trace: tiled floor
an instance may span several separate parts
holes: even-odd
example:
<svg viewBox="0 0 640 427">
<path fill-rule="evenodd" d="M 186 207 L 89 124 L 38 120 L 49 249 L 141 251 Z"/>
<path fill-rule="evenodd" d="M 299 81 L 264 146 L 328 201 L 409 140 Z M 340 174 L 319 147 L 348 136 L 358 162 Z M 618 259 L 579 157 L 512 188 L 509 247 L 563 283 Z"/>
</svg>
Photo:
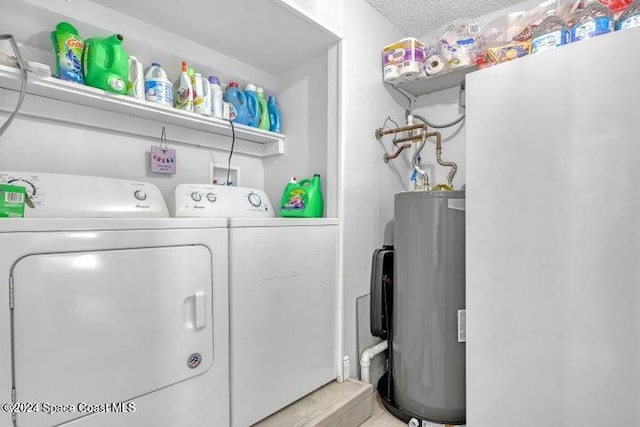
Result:
<svg viewBox="0 0 640 427">
<path fill-rule="evenodd" d="M 375 392 L 373 396 L 372 413 L 370 418 L 361 425 L 361 427 L 406 427 L 407 425 L 386 411 L 377 392 Z"/>
</svg>

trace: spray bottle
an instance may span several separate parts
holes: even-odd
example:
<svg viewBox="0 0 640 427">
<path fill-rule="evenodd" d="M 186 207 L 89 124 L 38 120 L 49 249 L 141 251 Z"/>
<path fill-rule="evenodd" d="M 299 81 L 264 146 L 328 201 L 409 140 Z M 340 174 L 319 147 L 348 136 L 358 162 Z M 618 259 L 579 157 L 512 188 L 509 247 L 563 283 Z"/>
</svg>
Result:
<svg viewBox="0 0 640 427">
<path fill-rule="evenodd" d="M 193 90 L 191 80 L 188 74 L 188 66 L 186 61 L 182 61 L 181 66 L 181 72 L 178 78 L 174 84 L 174 106 L 175 108 L 187 111 L 193 111 Z"/>
</svg>

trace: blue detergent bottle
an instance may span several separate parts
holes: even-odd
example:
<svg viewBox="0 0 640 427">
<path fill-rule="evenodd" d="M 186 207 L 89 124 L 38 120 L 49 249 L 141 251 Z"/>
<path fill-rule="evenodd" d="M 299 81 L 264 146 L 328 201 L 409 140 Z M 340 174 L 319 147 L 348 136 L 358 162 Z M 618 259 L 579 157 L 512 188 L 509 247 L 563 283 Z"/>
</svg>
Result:
<svg viewBox="0 0 640 427">
<path fill-rule="evenodd" d="M 257 93 L 257 89 L 255 85 L 251 83 L 248 83 L 245 89 L 245 94 L 247 101 L 247 107 L 249 116 L 249 120 L 248 124 L 253 127 L 258 127 L 260 123 L 259 100 Z"/>
<path fill-rule="evenodd" d="M 247 106 L 247 100 L 243 91 L 239 89 L 237 82 L 230 82 L 224 93 L 223 99 L 230 104 L 230 120 L 238 124 L 242 124 L 246 125 L 249 124 L 249 114 Z"/>
<path fill-rule="evenodd" d="M 269 130 L 273 132 L 281 132 L 280 113 L 277 102 L 276 97 L 272 95 L 268 99 L 268 109 L 270 124 Z"/>
</svg>

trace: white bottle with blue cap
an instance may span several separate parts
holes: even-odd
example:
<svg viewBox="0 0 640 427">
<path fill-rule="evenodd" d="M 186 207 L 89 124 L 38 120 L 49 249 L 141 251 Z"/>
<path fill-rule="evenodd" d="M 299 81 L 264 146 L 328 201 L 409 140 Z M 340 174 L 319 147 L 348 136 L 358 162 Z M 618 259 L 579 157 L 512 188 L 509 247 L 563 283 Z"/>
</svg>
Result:
<svg viewBox="0 0 640 427">
<path fill-rule="evenodd" d="M 173 107 L 173 85 L 168 79 L 166 73 L 162 68 L 159 63 L 153 62 L 145 74 L 145 99 L 150 102 L 158 103 L 162 105 Z"/>
<path fill-rule="evenodd" d="M 223 118 L 223 91 L 220 84 L 218 77 L 214 76 L 209 76 L 208 79 L 211 91 L 212 109 L 213 117 L 221 119 Z"/>
</svg>

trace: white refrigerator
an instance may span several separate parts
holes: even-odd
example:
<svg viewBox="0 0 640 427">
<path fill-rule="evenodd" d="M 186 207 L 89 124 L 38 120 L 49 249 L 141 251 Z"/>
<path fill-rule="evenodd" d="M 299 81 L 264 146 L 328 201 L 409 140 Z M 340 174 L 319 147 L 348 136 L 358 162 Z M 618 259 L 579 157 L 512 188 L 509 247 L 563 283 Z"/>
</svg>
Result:
<svg viewBox="0 0 640 427">
<path fill-rule="evenodd" d="M 473 427 L 640 426 L 640 134 L 640 28 L 602 36 L 476 72 L 467 76 L 466 160 L 467 164 L 466 246 L 467 266 L 467 424 Z"/>
</svg>

